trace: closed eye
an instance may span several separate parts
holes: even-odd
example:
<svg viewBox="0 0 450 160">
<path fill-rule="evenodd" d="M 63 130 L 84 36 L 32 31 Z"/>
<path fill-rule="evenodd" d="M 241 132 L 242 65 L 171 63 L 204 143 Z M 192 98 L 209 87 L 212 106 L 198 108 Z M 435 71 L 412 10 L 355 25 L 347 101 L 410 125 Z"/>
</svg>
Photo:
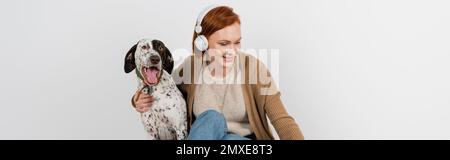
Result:
<svg viewBox="0 0 450 160">
<path fill-rule="evenodd" d="M 224 46 L 228 45 L 230 43 L 226 42 L 221 42 L 223 43 L 219 43 L 219 45 Z"/>
<path fill-rule="evenodd" d="M 226 46 L 234 42 L 235 45 L 240 44 L 242 38 L 241 38 L 237 39 L 238 40 L 231 42 L 233 41 L 225 40 L 221 40 L 218 42 L 216 43 L 219 44 L 221 46 Z"/>
</svg>

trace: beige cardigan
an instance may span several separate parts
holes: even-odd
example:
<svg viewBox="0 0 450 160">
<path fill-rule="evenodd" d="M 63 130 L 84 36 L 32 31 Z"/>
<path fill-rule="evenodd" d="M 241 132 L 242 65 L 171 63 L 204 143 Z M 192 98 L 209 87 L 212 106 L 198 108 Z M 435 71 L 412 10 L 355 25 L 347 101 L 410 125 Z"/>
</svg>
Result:
<svg viewBox="0 0 450 160">
<path fill-rule="evenodd" d="M 250 126 L 255 135 L 258 140 L 273 140 L 274 138 L 269 127 L 266 116 L 268 117 L 278 134 L 281 140 L 299 140 L 304 138 L 300 129 L 293 118 L 286 111 L 280 99 L 280 93 L 264 64 L 254 57 L 244 53 L 239 53 L 238 60 L 242 63 L 238 63 L 243 70 L 242 74 L 242 86 L 245 105 L 249 120 Z M 200 56 L 191 55 L 176 69 L 173 71 L 172 75 L 175 81 L 179 84 L 178 87 L 183 94 L 187 101 L 188 128 L 190 128 L 195 117 L 193 115 L 193 104 L 196 85 L 195 83 L 185 83 L 188 82 L 197 82 L 200 71 L 203 62 Z M 190 69 L 192 74 L 183 76 L 184 69 Z"/>
</svg>

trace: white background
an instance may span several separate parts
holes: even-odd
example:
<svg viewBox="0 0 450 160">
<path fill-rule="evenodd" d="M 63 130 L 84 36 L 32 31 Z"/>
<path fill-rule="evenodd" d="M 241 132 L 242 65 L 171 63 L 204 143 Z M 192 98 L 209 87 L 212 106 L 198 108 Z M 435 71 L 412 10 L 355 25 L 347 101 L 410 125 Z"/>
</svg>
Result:
<svg viewBox="0 0 450 160">
<path fill-rule="evenodd" d="M 226 3 L 231 5 L 242 18 L 243 48 L 262 49 L 280 49 L 278 82 L 282 92 L 282 99 L 287 109 L 300 125 L 307 139 L 450 139 L 450 2 L 433 0 L 327 0 L 293 0 L 289 1 L 230 1 Z M 165 1 L 133 0 L 110 1 L 106 0 L 1 0 L 0 5 L 0 139 L 144 139 L 144 132 L 137 113 L 130 107 L 130 98 L 136 88 L 135 75 L 123 73 L 123 61 L 126 51 L 141 38 L 161 39 L 172 51 L 175 57 L 186 56 L 191 47 L 192 34 L 196 16 L 201 9 L 214 2 L 163 0 Z"/>
</svg>

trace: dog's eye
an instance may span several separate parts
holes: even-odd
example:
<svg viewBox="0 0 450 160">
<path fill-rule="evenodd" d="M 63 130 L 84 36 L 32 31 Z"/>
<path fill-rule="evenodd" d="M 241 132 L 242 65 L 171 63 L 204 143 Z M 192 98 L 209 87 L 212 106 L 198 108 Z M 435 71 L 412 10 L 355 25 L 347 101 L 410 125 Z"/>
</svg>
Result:
<svg viewBox="0 0 450 160">
<path fill-rule="evenodd" d="M 163 50 L 163 47 L 161 46 L 158 47 L 159 50 Z"/>
<path fill-rule="evenodd" d="M 147 46 L 142 46 L 142 49 L 147 49 Z"/>
</svg>

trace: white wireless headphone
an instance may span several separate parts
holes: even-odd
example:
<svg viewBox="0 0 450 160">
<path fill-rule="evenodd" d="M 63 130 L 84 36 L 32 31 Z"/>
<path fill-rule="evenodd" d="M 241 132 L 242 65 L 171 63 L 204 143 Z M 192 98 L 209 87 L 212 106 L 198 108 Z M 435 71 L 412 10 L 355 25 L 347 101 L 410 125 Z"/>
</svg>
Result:
<svg viewBox="0 0 450 160">
<path fill-rule="evenodd" d="M 208 7 L 207 7 L 201 11 L 196 21 L 195 32 L 197 33 L 197 37 L 195 38 L 194 43 L 196 49 L 201 52 L 206 51 L 208 48 L 208 41 L 207 39 L 204 35 L 200 35 L 200 34 L 202 30 L 201 24 L 204 18 L 207 14 L 210 11 L 220 6 L 226 6 L 224 5 L 212 5 Z"/>
</svg>

